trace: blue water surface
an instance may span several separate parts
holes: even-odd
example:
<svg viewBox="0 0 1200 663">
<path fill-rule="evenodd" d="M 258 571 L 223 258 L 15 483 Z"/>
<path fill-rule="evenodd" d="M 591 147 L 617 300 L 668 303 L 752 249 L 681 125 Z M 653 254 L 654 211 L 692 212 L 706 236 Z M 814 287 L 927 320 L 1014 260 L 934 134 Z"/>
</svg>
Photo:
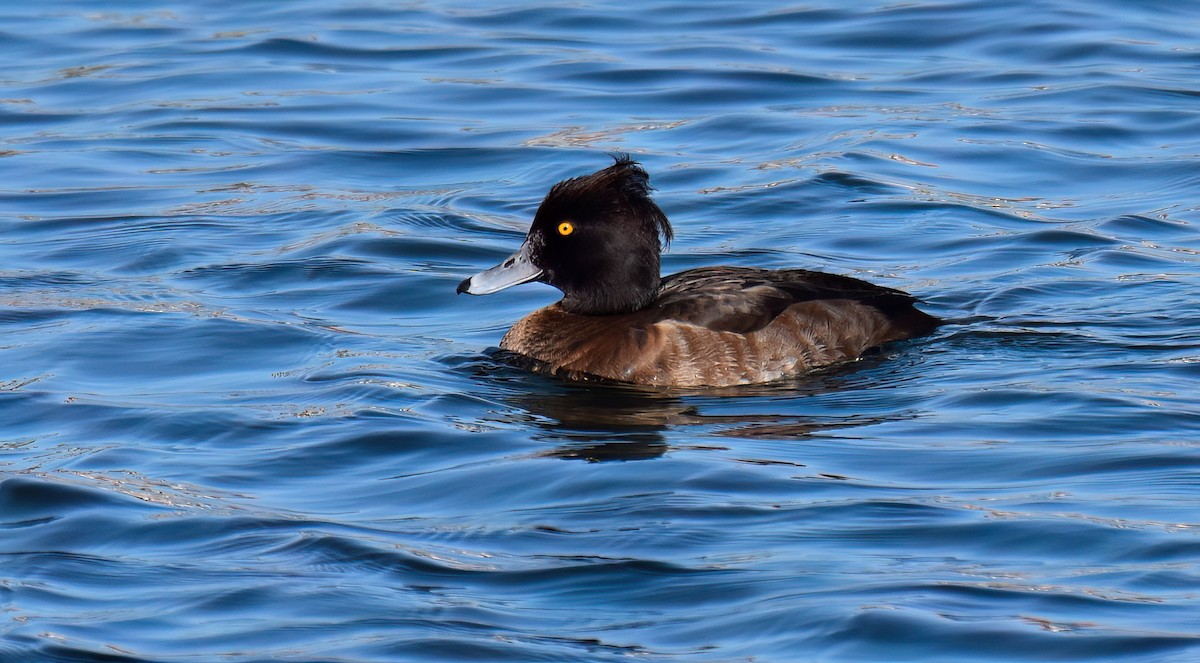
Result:
<svg viewBox="0 0 1200 663">
<path fill-rule="evenodd" d="M 1170 0 L 1050 0 L 926 2 L 491 2 L 61 0 L 0 4 L 0 642 L 0 661 L 900 661 L 1200 661 L 1200 4 Z M 645 165 L 678 235 L 663 270 L 717 264 L 823 269 L 914 292 L 951 325 L 865 360 L 780 384 L 690 392 L 567 383 L 508 367 L 487 351 L 518 317 L 557 298 L 553 288 L 533 284 L 485 298 L 455 297 L 455 284 L 513 252 L 550 184 L 610 164 L 609 152 L 628 152 Z"/>
</svg>

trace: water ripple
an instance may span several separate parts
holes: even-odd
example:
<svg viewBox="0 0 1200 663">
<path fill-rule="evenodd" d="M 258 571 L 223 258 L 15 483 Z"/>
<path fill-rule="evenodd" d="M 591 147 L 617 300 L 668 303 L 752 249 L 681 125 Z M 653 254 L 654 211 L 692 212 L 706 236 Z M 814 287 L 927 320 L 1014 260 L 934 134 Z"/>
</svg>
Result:
<svg viewBox="0 0 1200 663">
<path fill-rule="evenodd" d="M 731 660 L 1195 660 L 1200 411 L 1192 394 L 1200 371 L 1197 305 L 1197 12 L 1187 3 L 914 4 L 647 3 L 641 6 L 327 3 L 303 0 L 254 8 L 216 2 L 108 5 L 74 1 L 0 9 L 8 65 L 0 86 L 0 531 L 1 659 L 64 661 Z M 864 360 L 781 383 L 709 391 L 570 384 L 528 373 L 494 345 L 514 320 L 558 295 L 533 284 L 490 298 L 454 297 L 460 279 L 511 254 L 550 184 L 597 168 L 618 150 L 644 162 L 677 234 L 665 271 L 718 263 L 830 270 L 910 291 L 950 322 L 931 337 L 888 347 Z"/>
</svg>

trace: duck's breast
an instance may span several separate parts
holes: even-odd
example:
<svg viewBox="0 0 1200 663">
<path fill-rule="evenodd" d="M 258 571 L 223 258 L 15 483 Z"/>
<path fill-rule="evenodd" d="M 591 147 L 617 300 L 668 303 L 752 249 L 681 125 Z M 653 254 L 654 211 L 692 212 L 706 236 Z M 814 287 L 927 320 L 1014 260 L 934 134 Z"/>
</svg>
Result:
<svg viewBox="0 0 1200 663">
<path fill-rule="evenodd" d="M 502 339 L 500 347 L 544 362 L 550 371 L 567 375 L 584 374 L 620 381 L 661 386 L 722 386 L 772 381 L 841 361 L 854 359 L 870 348 L 906 336 L 892 327 L 887 317 L 871 306 L 848 300 L 817 300 L 798 303 L 788 307 L 762 328 L 746 333 L 716 330 L 677 320 L 646 321 L 646 315 L 583 316 L 568 314 L 556 305 L 542 309 L 519 321 Z"/>
</svg>

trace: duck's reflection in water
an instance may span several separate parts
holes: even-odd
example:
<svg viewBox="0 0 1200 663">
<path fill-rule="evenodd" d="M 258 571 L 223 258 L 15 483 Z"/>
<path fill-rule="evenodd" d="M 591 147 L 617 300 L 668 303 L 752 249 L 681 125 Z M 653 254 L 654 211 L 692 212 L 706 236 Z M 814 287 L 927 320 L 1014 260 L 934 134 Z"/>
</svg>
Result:
<svg viewBox="0 0 1200 663">
<path fill-rule="evenodd" d="M 535 438 L 555 445 L 540 455 L 593 462 L 617 460 L 642 460 L 660 457 L 672 449 L 724 448 L 711 443 L 711 437 L 742 438 L 803 439 L 822 431 L 850 428 L 912 417 L 912 411 L 859 413 L 811 414 L 811 407 L 797 408 L 804 399 L 863 387 L 862 371 L 875 362 L 866 361 L 784 382 L 712 389 L 667 389 L 608 383 L 583 383 L 523 375 L 515 381 L 511 368 L 496 366 L 497 372 L 484 371 L 503 383 L 502 388 L 490 390 L 513 409 L 500 417 L 508 423 L 520 423 L 533 429 Z M 703 437 L 710 440 L 708 444 L 680 442 L 679 436 L 666 433 L 690 427 L 704 427 Z M 796 409 L 809 409 L 810 413 L 797 413 Z"/>
</svg>

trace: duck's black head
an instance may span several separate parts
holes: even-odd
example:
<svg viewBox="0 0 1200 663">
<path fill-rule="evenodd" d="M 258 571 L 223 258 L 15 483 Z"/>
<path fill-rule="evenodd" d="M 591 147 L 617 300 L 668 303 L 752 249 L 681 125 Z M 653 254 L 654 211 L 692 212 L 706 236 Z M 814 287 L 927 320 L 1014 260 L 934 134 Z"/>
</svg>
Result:
<svg viewBox="0 0 1200 663">
<path fill-rule="evenodd" d="M 553 186 L 539 207 L 525 241 L 518 252 L 499 265 L 463 281 L 458 287 L 458 293 L 487 294 L 534 279 L 554 286 L 565 293 L 560 305 L 572 313 L 595 315 L 628 312 L 643 308 L 655 299 L 659 287 L 661 250 L 674 234 L 664 213 L 651 199 L 648 174 L 633 160 L 622 154 L 613 165 L 592 174 L 565 180 Z"/>
</svg>

